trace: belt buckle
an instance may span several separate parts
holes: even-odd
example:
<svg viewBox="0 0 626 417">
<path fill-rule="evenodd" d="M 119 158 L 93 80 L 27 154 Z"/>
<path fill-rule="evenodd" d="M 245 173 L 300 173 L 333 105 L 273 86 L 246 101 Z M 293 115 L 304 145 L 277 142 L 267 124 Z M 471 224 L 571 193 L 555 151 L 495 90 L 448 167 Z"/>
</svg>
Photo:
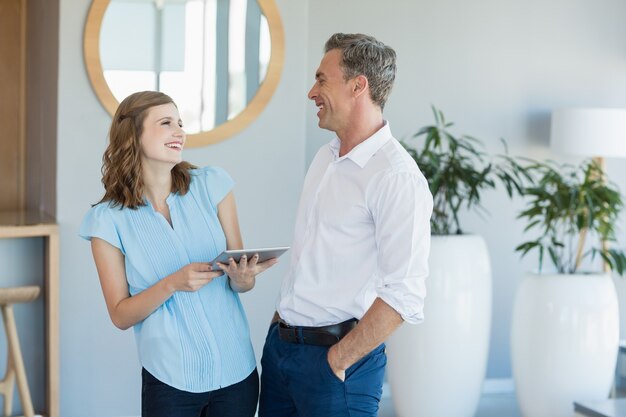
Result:
<svg viewBox="0 0 626 417">
<path fill-rule="evenodd" d="M 338 342 L 354 327 L 353 322 L 359 322 L 354 319 L 344 322 L 328 326 L 315 327 L 297 326 L 291 326 L 283 320 L 279 318 L 279 333 L 282 340 L 292 343 L 312 345 L 325 346 L 330 346 Z"/>
</svg>

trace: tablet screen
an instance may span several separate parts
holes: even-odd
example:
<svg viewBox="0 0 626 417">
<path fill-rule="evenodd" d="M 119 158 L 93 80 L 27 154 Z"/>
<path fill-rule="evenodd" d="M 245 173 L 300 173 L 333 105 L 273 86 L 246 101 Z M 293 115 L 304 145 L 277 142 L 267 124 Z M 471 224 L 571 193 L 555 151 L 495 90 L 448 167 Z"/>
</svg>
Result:
<svg viewBox="0 0 626 417">
<path fill-rule="evenodd" d="M 260 255 L 258 262 L 262 262 L 273 258 L 277 258 L 287 251 L 291 247 L 273 247 L 271 248 L 257 248 L 234 250 L 226 250 L 216 257 L 211 263 L 219 262 L 224 263 L 228 263 L 229 258 L 232 257 L 237 262 L 239 262 L 241 256 L 245 254 L 249 260 L 256 254 Z"/>
</svg>

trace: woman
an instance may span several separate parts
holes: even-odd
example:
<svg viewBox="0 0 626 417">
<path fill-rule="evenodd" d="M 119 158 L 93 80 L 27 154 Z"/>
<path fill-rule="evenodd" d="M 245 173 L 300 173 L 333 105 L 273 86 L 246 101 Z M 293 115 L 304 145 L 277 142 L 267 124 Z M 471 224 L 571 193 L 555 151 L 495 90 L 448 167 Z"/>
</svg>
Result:
<svg viewBox="0 0 626 417">
<path fill-rule="evenodd" d="M 238 264 L 231 258 L 228 264 L 210 265 L 210 261 L 225 249 L 238 249 L 243 247 L 238 222 L 232 180 L 224 170 L 215 167 L 197 168 L 181 159 L 186 138 L 178 110 L 171 98 L 160 92 L 145 91 L 133 94 L 122 101 L 114 116 L 109 133 L 110 142 L 104 154 L 102 171 L 105 194 L 101 201 L 89 210 L 81 226 L 80 235 L 91 242 L 92 251 L 109 314 L 114 324 L 121 329 L 134 327 L 142 369 L 142 417 L 183 417 L 214 416 L 253 417 L 258 397 L 258 376 L 246 318 L 237 293 L 253 289 L 255 276 L 276 263 L 275 259 L 258 264 L 256 256 L 249 260 L 242 258 Z"/>
</svg>

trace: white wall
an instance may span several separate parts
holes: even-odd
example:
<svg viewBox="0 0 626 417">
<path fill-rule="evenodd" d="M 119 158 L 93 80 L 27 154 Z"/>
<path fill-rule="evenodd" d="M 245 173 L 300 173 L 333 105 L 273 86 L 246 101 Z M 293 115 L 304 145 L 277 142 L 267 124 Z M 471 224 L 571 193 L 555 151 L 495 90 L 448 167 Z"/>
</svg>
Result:
<svg viewBox="0 0 626 417">
<path fill-rule="evenodd" d="M 361 32 L 371 34 L 395 48 L 398 55 L 398 72 L 395 86 L 385 112 L 396 138 L 407 138 L 421 127 L 433 122 L 430 105 L 436 105 L 455 125 L 454 131 L 459 134 L 466 133 L 482 139 L 491 153 L 501 152 L 500 138 L 507 139 L 512 154 L 563 159 L 557 155 L 550 155 L 548 147 L 550 110 L 557 107 L 626 107 L 626 6 L 626 2 L 615 0 L 596 2 L 591 0 L 515 1 L 481 0 L 466 2 L 455 0 L 398 0 L 383 2 L 375 0 L 318 0 L 309 3 L 309 54 L 308 79 L 310 87 L 327 38 L 334 32 Z M 518 202 L 510 202 L 501 191 L 485 193 L 483 201 L 491 216 L 484 220 L 472 214 L 464 216 L 466 231 L 483 234 L 491 252 L 494 285 L 492 333 L 487 377 L 492 378 L 510 378 L 509 329 L 514 291 L 524 272 L 536 266 L 533 257 L 521 261 L 513 248 L 523 241 L 523 223 L 514 221 L 517 211 L 522 205 Z M 307 109 L 307 161 L 311 160 L 316 149 L 329 138 L 329 134 L 317 128 L 314 107 L 311 103 Z M 608 161 L 608 174 L 626 193 L 626 161 Z M 621 246 L 626 246 L 626 223 L 621 220 Z M 620 280 L 618 286 L 622 301 L 626 301 L 626 288 Z M 626 328 L 626 314 L 623 310 L 622 329 Z"/>
<path fill-rule="evenodd" d="M 61 228 L 61 413 L 64 417 L 101 417 L 140 415 L 140 370 L 132 331 L 121 332 L 111 324 L 107 314 L 88 243 L 77 236 L 79 224 L 88 207 L 102 196 L 100 168 L 110 118 L 100 105 L 87 79 L 82 54 L 82 34 L 90 0 L 61 0 L 61 11 L 58 150 L 58 218 Z M 242 133 L 231 139 L 213 146 L 185 151 L 185 158 L 197 165 L 217 165 L 226 169 L 235 180 L 240 220 L 245 242 L 251 245 L 277 245 L 290 244 L 299 190 L 304 174 L 304 100 L 292 92 L 304 90 L 306 52 L 300 45 L 305 44 L 307 33 L 306 9 L 292 1 L 282 0 L 278 2 L 286 37 L 286 62 L 276 94 L 258 120 Z M 248 315 L 255 351 L 260 356 L 265 333 L 273 312 L 275 298 L 286 266 L 284 262 L 261 276 L 254 291 L 242 297 Z"/>
</svg>

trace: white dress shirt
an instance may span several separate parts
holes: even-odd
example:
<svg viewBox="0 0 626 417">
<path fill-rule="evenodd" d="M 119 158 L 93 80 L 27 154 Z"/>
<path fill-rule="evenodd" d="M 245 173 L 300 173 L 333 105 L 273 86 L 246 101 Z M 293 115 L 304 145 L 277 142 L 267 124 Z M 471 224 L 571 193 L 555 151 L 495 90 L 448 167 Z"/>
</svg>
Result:
<svg viewBox="0 0 626 417">
<path fill-rule="evenodd" d="M 361 319 L 378 296 L 397 311 L 406 322 L 415 323 L 423 321 L 423 304 L 426 293 L 425 280 L 428 273 L 428 260 L 430 245 L 430 218 L 432 210 L 432 197 L 426 180 L 414 161 L 397 140 L 393 136 L 386 121 L 382 128 L 343 157 L 339 157 L 340 142 L 337 138 L 319 150 L 307 173 L 299 205 L 289 268 L 282 284 L 277 310 L 282 319 L 291 325 L 320 326 L 338 323 L 353 318 Z"/>
</svg>

